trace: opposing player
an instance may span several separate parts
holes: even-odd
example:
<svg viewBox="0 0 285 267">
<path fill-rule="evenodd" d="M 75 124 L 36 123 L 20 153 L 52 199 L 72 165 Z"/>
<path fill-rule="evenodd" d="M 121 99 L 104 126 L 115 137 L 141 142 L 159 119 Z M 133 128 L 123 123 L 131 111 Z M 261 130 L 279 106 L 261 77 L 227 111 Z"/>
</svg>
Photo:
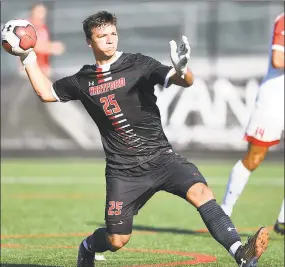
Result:
<svg viewBox="0 0 285 267">
<path fill-rule="evenodd" d="M 231 216 L 233 208 L 238 198 L 242 192 L 248 180 L 250 175 L 261 163 L 265 157 L 270 147 L 279 143 L 284 129 L 284 13 L 282 13 L 275 20 L 272 42 L 270 50 L 269 63 L 268 71 L 260 87 L 253 112 L 246 130 L 245 139 L 249 143 L 247 152 L 242 159 L 238 161 L 231 171 L 225 195 L 221 206 L 227 215 Z M 276 222 L 275 227 L 276 231 L 284 234 L 284 202 L 283 202 L 278 221 Z"/>
<path fill-rule="evenodd" d="M 59 41 L 51 41 L 48 27 L 46 23 L 48 9 L 43 3 L 38 3 L 32 6 L 29 20 L 33 25 L 36 29 L 37 33 L 37 42 L 36 46 L 34 50 L 36 52 L 38 64 L 45 74 L 49 76 L 51 75 L 50 56 L 56 55 L 54 56 L 60 55 L 64 52 L 65 48 L 64 44 Z"/>
<path fill-rule="evenodd" d="M 117 51 L 118 38 L 117 31 L 117 21 L 115 15 L 102 11 L 87 18 L 83 23 L 83 27 L 88 45 L 92 50 L 96 61 L 96 65 L 85 65 L 80 71 L 75 74 L 52 83 L 42 72 L 36 62 L 35 52 L 20 56 L 35 92 L 43 102 L 80 100 L 98 127 L 102 137 L 102 141 L 106 156 L 106 202 L 105 217 L 106 227 L 97 229 L 94 233 L 82 241 L 79 248 L 77 267 L 93 267 L 95 253 L 109 251 L 116 251 L 123 247 L 129 240 L 131 236 L 133 223 L 133 217 L 157 191 L 163 190 L 176 195 L 186 200 L 196 208 L 213 237 L 234 257 L 239 266 L 246 267 L 252 267 L 257 266 L 257 261 L 268 245 L 268 230 L 262 227 L 243 247 L 239 234 L 230 219 L 218 205 L 210 188 L 196 166 L 174 152 L 162 129 L 159 110 L 156 104 L 156 98 L 154 94 L 154 85 L 160 84 L 166 87 L 173 83 L 180 86 L 187 87 L 191 86 L 195 78 L 187 66 L 190 56 L 190 47 L 187 39 L 184 35 L 178 48 L 175 41 L 170 42 L 171 58 L 173 67 L 163 65 L 152 58 L 141 54 L 131 54 Z"/>
</svg>

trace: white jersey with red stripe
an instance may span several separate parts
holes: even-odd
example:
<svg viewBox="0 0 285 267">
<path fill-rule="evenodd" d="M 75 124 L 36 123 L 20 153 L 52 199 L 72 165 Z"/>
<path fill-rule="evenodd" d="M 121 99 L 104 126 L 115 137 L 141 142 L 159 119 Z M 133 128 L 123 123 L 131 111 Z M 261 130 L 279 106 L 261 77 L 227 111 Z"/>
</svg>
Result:
<svg viewBox="0 0 285 267">
<path fill-rule="evenodd" d="M 282 78 L 284 79 L 284 70 L 274 68 L 272 64 L 272 51 L 275 50 L 279 51 L 284 52 L 284 13 L 281 13 L 275 20 L 274 27 L 272 36 L 272 40 L 269 55 L 269 62 L 267 74 L 265 77 L 263 82 L 265 82 L 270 79 L 279 78 L 277 77 L 283 76 Z M 282 81 L 282 83 L 284 89 L 284 85 Z"/>
<path fill-rule="evenodd" d="M 261 84 L 256 100 L 255 106 L 250 118 L 250 120 L 245 133 L 245 140 L 259 146 L 271 146 L 279 143 L 284 129 L 284 69 L 277 69 L 272 66 L 272 51 L 275 50 L 284 52 L 284 13 L 281 13 L 275 20 L 269 58 L 269 64 L 268 71 Z"/>
</svg>

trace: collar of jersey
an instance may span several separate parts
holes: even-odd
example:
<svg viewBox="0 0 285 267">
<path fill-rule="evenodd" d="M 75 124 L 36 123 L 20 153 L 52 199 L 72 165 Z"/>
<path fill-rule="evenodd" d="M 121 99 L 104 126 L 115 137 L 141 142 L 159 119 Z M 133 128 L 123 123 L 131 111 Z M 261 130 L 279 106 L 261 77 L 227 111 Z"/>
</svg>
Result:
<svg viewBox="0 0 285 267">
<path fill-rule="evenodd" d="M 106 67 L 110 67 L 110 65 L 117 61 L 123 53 L 122 51 L 116 51 L 116 58 L 112 61 L 108 63 L 101 65 L 97 65 L 96 63 L 96 67 L 99 68 L 105 69 Z"/>
</svg>

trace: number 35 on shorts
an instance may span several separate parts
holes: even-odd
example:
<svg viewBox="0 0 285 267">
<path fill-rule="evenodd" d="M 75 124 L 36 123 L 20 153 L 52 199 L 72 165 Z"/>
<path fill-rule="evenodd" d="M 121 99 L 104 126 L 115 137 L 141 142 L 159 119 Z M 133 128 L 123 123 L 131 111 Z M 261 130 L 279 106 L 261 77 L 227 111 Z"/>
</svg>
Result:
<svg viewBox="0 0 285 267">
<path fill-rule="evenodd" d="M 114 216 L 121 215 L 122 205 L 123 207 L 123 202 L 115 201 L 109 201 L 109 205 L 108 214 L 110 216 Z"/>
</svg>

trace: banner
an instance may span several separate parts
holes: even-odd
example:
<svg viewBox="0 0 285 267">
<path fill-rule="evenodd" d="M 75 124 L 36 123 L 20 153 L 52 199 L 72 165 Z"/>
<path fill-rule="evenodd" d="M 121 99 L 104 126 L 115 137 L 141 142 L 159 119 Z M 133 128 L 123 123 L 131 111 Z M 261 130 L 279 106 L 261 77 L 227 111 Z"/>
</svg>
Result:
<svg viewBox="0 0 285 267">
<path fill-rule="evenodd" d="M 166 89 L 156 85 L 155 92 L 161 115 L 162 125 L 171 144 L 178 150 L 199 150 L 203 149 L 216 150 L 234 150 L 239 151 L 245 149 L 247 145 L 243 140 L 244 131 L 249 120 L 251 112 L 254 106 L 256 96 L 261 78 L 239 79 L 220 78 L 212 79 L 196 78 L 193 87 L 183 88 L 176 86 L 171 86 Z M 86 151 L 102 151 L 101 139 L 97 127 L 91 119 L 79 101 L 74 101 L 66 103 L 42 103 L 38 99 L 26 78 L 16 79 L 6 77 L 2 79 L 1 116 L 1 141 L 2 151 L 21 150 L 27 151 L 32 150 L 43 151 L 47 150 L 54 151 L 67 151 L 71 150 Z M 281 144 L 272 148 L 274 150 L 284 150 L 283 141 Z"/>
</svg>

